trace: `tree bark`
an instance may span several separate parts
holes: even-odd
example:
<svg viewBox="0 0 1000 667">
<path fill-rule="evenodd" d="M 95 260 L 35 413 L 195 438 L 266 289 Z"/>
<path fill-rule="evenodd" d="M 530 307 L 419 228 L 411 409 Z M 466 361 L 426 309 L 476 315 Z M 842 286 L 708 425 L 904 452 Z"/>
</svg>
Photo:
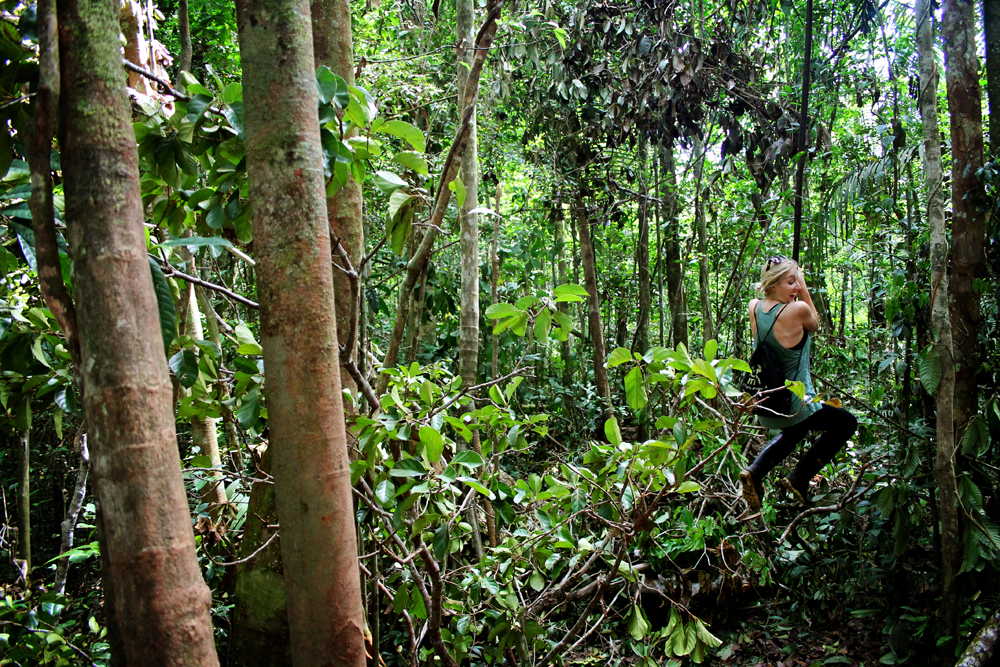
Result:
<svg viewBox="0 0 1000 667">
<path fill-rule="evenodd" d="M 316 665 L 365 665 L 362 607 L 349 466 L 341 388 L 330 235 L 322 161 L 310 9 L 307 0 L 237 1 L 237 21 L 244 82 L 246 148 L 255 241 L 263 355 L 267 370 L 269 423 L 277 509 L 281 524 L 281 551 L 293 661 L 296 667 Z"/>
<path fill-rule="evenodd" d="M 66 511 L 66 515 L 61 524 L 61 538 L 60 555 L 65 554 L 73 547 L 77 522 L 86 496 L 86 486 L 89 473 L 90 457 L 86 433 L 81 433 L 78 438 L 75 447 L 79 451 L 80 463 L 69 505 Z M 65 557 L 58 560 L 53 589 L 58 594 L 64 594 L 70 561 Z"/>
<path fill-rule="evenodd" d="M 59 44 L 61 57 L 60 136 L 69 247 L 73 261 L 82 364 L 83 402 L 90 438 L 95 494 L 102 516 L 105 589 L 117 620 L 128 665 L 218 665 L 209 613 L 211 597 L 198 566 L 175 436 L 171 385 L 163 349 L 157 306 L 146 251 L 137 153 L 120 57 L 117 3 L 107 0 L 98 3 L 61 0 L 58 4 Z"/>
<path fill-rule="evenodd" d="M 954 346 L 956 379 L 954 405 L 956 424 L 959 429 L 977 413 L 979 356 L 978 336 L 980 324 L 980 296 L 975 287 L 975 280 L 985 278 L 985 223 L 988 206 L 985 189 L 978 174 L 983 165 L 983 144 L 979 62 L 976 52 L 976 18 L 972 0 L 945 0 L 941 31 L 944 46 L 952 149 L 952 271 L 949 286 L 952 305 L 952 331 Z"/>
<path fill-rule="evenodd" d="M 660 154 L 665 187 L 661 194 L 664 204 L 667 227 L 665 242 L 665 252 L 668 298 L 672 320 L 672 346 L 680 344 L 688 345 L 687 301 L 684 286 L 684 268 L 682 262 L 677 200 L 677 186 L 673 148 L 671 142 L 668 140 L 661 144 Z"/>
<path fill-rule="evenodd" d="M 800 254 L 801 236 L 801 229 L 805 175 L 806 150 L 809 124 L 808 115 L 808 106 L 811 78 L 811 61 L 813 18 L 813 7 L 812 0 L 806 0 L 805 17 L 805 37 L 800 112 L 800 124 L 797 139 L 796 151 L 799 155 L 796 170 L 795 180 L 794 211 L 793 259 L 798 263 Z"/>
<path fill-rule="evenodd" d="M 990 152 L 994 156 L 1000 155 L 1000 4 L 993 0 L 982 0 L 986 59 L 986 71 L 989 108 Z"/>
<path fill-rule="evenodd" d="M 554 236 L 557 273 L 557 285 L 565 284 L 569 282 L 568 265 L 566 257 L 565 222 L 561 201 L 556 200 L 553 204 Z M 572 333 L 561 343 L 561 353 L 563 364 L 563 383 L 565 387 L 569 387 L 572 381 L 573 369 L 571 346 Z M 557 303 L 557 309 L 569 316 L 569 303 Z"/>
<path fill-rule="evenodd" d="M 193 54 L 189 20 L 189 11 L 188 0 L 179 0 L 178 5 L 178 27 L 180 47 L 180 51 L 178 67 L 178 71 L 191 71 L 192 61 Z"/>
<path fill-rule="evenodd" d="M 924 170 L 927 187 L 927 215 L 930 228 L 931 300 L 931 326 L 937 333 L 935 349 L 941 361 L 942 375 L 936 391 L 936 431 L 937 449 L 935 471 L 938 487 L 941 530 L 941 567 L 942 571 L 941 634 L 957 637 L 959 612 L 955 579 L 959 563 L 958 497 L 954 464 L 955 440 L 954 419 L 955 363 L 953 358 L 952 329 L 948 304 L 949 278 L 947 269 L 948 251 L 940 141 L 937 118 L 937 90 L 938 74 L 935 61 L 931 5 L 930 0 L 918 0 L 916 8 L 917 43 L 920 62 L 920 108 L 923 121 L 924 143 Z"/>
<path fill-rule="evenodd" d="M 965 648 L 955 667 L 988 667 L 991 663 L 1000 642 L 1000 609 L 998 609 L 986 622 L 969 645 Z"/>
<path fill-rule="evenodd" d="M 589 227 L 589 218 L 585 203 L 586 198 L 582 196 L 575 203 L 578 233 L 580 242 L 580 252 L 584 275 L 584 286 L 588 293 L 587 306 L 589 328 L 593 349 L 593 357 L 595 385 L 602 404 L 602 414 L 605 421 L 612 416 L 611 395 L 607 372 L 605 365 L 606 355 L 603 331 L 601 321 L 595 257 Z"/>
<path fill-rule="evenodd" d="M 644 196 L 640 199 L 638 213 L 639 233 L 637 247 L 639 314 L 636 335 L 636 346 L 640 354 L 644 354 L 649 348 L 649 329 L 651 305 L 651 277 L 649 265 L 649 204 L 646 174 L 647 142 L 645 134 L 641 132 L 638 145 L 639 157 L 639 191 Z"/>
<path fill-rule="evenodd" d="M 460 236 L 461 276 L 461 301 L 459 345 L 459 367 L 464 387 L 477 385 L 478 352 L 479 348 L 479 246 L 478 213 L 470 213 L 478 207 L 478 184 L 477 127 L 476 113 L 474 109 L 469 122 L 469 139 L 461 163 L 460 174 L 466 193 L 465 201 L 460 208 L 458 219 Z M 457 68 L 457 88 L 460 99 L 465 99 L 468 74 L 473 64 L 475 32 L 473 0 L 456 0 L 456 16 L 458 45 L 456 59 L 459 64 Z"/>
<path fill-rule="evenodd" d="M 278 529 L 278 518 L 275 502 L 275 485 L 266 481 L 257 481 L 252 484 L 239 555 L 241 560 L 250 559 L 237 565 L 232 645 L 230 651 L 230 664 L 242 667 L 286 667 L 292 664 L 290 644 L 286 590 L 283 574 L 280 539 L 274 536 Z M 274 448 L 268 447 L 263 454 L 258 473 L 271 474 Z"/>
<path fill-rule="evenodd" d="M 500 211 L 502 196 L 502 186 L 498 180 L 496 194 L 496 216 L 494 216 L 493 231 L 491 242 L 491 304 L 498 304 L 498 285 L 500 266 L 498 253 L 499 233 L 501 216 Z M 492 378 L 495 379 L 499 377 L 498 363 L 499 351 L 498 335 L 493 333 L 491 338 L 492 346 Z"/>
<path fill-rule="evenodd" d="M 655 271 L 657 279 L 657 298 L 659 335 L 658 344 L 662 347 L 665 343 L 665 323 L 663 301 L 663 247 L 661 237 L 661 221 L 662 199 L 658 196 L 654 208 L 654 221 L 656 244 L 656 266 Z M 656 150 L 653 156 L 653 183 L 659 183 L 659 173 L 660 151 Z"/>
<path fill-rule="evenodd" d="M 18 520 L 18 557 L 24 564 L 25 581 L 28 582 L 32 568 L 31 554 L 30 483 L 30 429 L 25 429 L 19 434 L 20 442 L 18 453 L 18 487 L 17 498 Z M 29 400 L 26 396 L 23 400 Z"/>
<path fill-rule="evenodd" d="M 313 47 L 316 67 L 326 66 L 334 73 L 342 77 L 350 85 L 355 85 L 354 63 L 350 8 L 347 0 L 311 0 L 311 13 L 313 28 Z M 328 217 L 332 235 L 342 243 L 355 270 L 359 267 L 364 253 L 364 238 L 362 208 L 361 186 L 351 176 L 333 197 L 327 199 Z M 341 306 L 337 309 L 337 326 L 338 340 L 344 343 L 349 340 L 350 331 L 358 324 L 351 319 L 351 287 L 349 278 L 340 269 L 334 269 L 335 302 Z M 341 379 L 344 388 L 349 389 L 356 397 L 358 388 L 341 362 Z M 351 359 L 357 358 L 356 336 L 354 349 L 347 351 Z M 355 127 L 347 136 L 353 136 L 358 133 Z"/>
<path fill-rule="evenodd" d="M 715 333 L 712 316 L 710 289 L 710 270 L 708 254 L 707 223 L 707 218 L 705 214 L 702 192 L 703 173 L 705 156 L 700 136 L 696 134 L 694 140 L 694 150 L 696 155 L 695 170 L 696 189 L 695 194 L 695 221 L 698 243 L 699 271 L 699 289 L 702 311 L 703 343 L 715 338 Z"/>
</svg>

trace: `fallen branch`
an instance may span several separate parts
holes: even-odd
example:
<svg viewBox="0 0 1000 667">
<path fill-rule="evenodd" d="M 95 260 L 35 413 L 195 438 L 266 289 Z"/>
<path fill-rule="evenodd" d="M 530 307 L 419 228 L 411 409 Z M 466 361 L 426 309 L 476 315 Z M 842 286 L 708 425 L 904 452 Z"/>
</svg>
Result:
<svg viewBox="0 0 1000 667">
<path fill-rule="evenodd" d="M 963 652 L 955 667 L 985 667 L 990 664 L 1000 642 L 1000 607 L 998 607 Z"/>
</svg>

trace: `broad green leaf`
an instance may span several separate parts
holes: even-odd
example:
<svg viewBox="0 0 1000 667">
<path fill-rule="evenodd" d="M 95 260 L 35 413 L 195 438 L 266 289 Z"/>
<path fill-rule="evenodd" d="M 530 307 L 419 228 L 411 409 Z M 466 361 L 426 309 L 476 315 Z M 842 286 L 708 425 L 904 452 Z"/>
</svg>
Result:
<svg viewBox="0 0 1000 667">
<path fill-rule="evenodd" d="M 632 613 L 630 618 L 629 627 L 629 632 L 636 641 L 642 641 L 651 628 L 650 624 L 647 619 L 644 612 L 641 607 L 637 605 L 633 605 Z"/>
<path fill-rule="evenodd" d="M 804 400 L 805 390 L 805 386 L 802 382 L 794 381 L 790 381 L 786 380 L 786 387 L 801 400 Z"/>
<path fill-rule="evenodd" d="M 747 362 L 743 360 L 733 358 L 728 360 L 728 366 L 734 370 L 736 370 L 749 373 L 752 370 Z"/>
<path fill-rule="evenodd" d="M 400 151 L 391 159 L 395 162 L 408 169 L 410 169 L 421 175 L 427 176 L 429 172 L 428 163 L 419 153 L 411 151 Z"/>
<path fill-rule="evenodd" d="M 198 379 L 198 357 L 191 349 L 183 349 L 178 352 L 169 359 L 169 366 L 174 372 L 182 386 L 186 388 L 192 387 Z"/>
<path fill-rule="evenodd" d="M 555 287 L 554 292 L 555 296 L 573 295 L 586 297 L 588 294 L 587 290 L 583 287 L 577 284 L 567 283 Z"/>
<path fill-rule="evenodd" d="M 529 584 L 534 591 L 539 592 L 544 589 L 545 585 L 545 580 L 542 574 L 538 570 L 534 570 L 529 580 Z"/>
<path fill-rule="evenodd" d="M 509 382 L 504 390 L 504 394 L 508 402 L 520 384 L 523 382 L 524 378 L 521 376 L 516 376 Z"/>
<path fill-rule="evenodd" d="M 451 191 L 455 193 L 457 205 L 460 209 L 464 205 L 466 197 L 466 191 L 465 186 L 460 176 L 449 183 L 448 186 Z"/>
<path fill-rule="evenodd" d="M 536 317 L 534 331 L 535 338 L 544 346 L 548 344 L 548 336 L 551 319 L 548 308 L 544 308 Z"/>
<path fill-rule="evenodd" d="M 394 500 L 396 488 L 392 482 L 388 480 L 383 480 L 375 487 L 375 496 L 384 507 L 388 507 Z"/>
<path fill-rule="evenodd" d="M 407 122 L 399 120 L 391 120 L 377 127 L 376 131 L 382 133 L 386 133 L 400 138 L 406 141 L 418 152 L 423 153 L 426 147 L 426 143 L 423 132 L 411 124 Z"/>
<path fill-rule="evenodd" d="M 648 401 L 648 397 L 645 386 L 642 370 L 639 366 L 634 366 L 625 377 L 626 400 L 630 408 L 635 411 L 639 411 L 647 405 Z"/>
<path fill-rule="evenodd" d="M 394 466 L 390 471 L 390 476 L 401 477 L 414 477 L 426 474 L 427 469 L 419 458 L 407 458 L 396 462 Z"/>
<path fill-rule="evenodd" d="M 485 315 L 488 319 L 496 319 L 514 316 L 522 314 L 522 311 L 511 304 L 505 303 L 498 303 L 490 305 L 486 310 Z"/>
<path fill-rule="evenodd" d="M 715 369 L 706 361 L 702 359 L 696 359 L 692 365 L 692 371 L 705 377 L 712 382 L 716 382 L 717 380 Z"/>
<path fill-rule="evenodd" d="M 482 457 L 476 452 L 472 450 L 467 450 L 456 453 L 451 462 L 454 465 L 462 465 L 470 469 L 474 469 L 482 466 L 484 462 Z"/>
<path fill-rule="evenodd" d="M 444 560 L 448 553 L 449 541 L 449 524 L 445 523 L 435 531 L 432 542 L 433 550 L 435 557 L 439 562 Z"/>
<path fill-rule="evenodd" d="M 157 302 L 160 325 L 165 355 L 167 353 L 176 333 L 176 317 L 173 297 L 169 284 L 156 261 L 150 256 L 149 261 Z"/>
<path fill-rule="evenodd" d="M 443 438 L 439 431 L 429 426 L 421 426 L 419 432 L 419 439 L 424 445 L 427 456 L 432 463 L 436 463 L 440 461 L 443 452 L 444 444 Z"/>
<path fill-rule="evenodd" d="M 231 242 L 221 237 L 206 237 L 195 236 L 184 238 L 172 239 L 165 241 L 154 247 L 172 247 L 183 246 L 189 248 L 198 248 L 207 246 L 224 247 L 233 247 Z"/>
<path fill-rule="evenodd" d="M 461 476 L 457 478 L 457 480 L 466 484 L 481 494 L 490 499 L 494 499 L 494 494 L 480 482 L 474 478 L 466 476 Z"/>
<path fill-rule="evenodd" d="M 717 340 L 713 339 L 706 342 L 704 348 L 704 359 L 709 362 L 715 359 L 716 354 L 718 349 L 718 345 Z"/>
<path fill-rule="evenodd" d="M 607 368 L 613 368 L 621 364 L 632 360 L 632 356 L 629 350 L 622 347 L 618 347 L 609 355 L 607 363 Z"/>
<path fill-rule="evenodd" d="M 605 421 L 604 431 L 609 443 L 616 447 L 622 443 L 622 437 L 618 422 L 616 417 L 612 417 Z"/>
<path fill-rule="evenodd" d="M 350 96 L 346 82 L 342 77 L 332 72 L 327 66 L 323 65 L 317 68 L 316 77 L 320 104 L 328 104 L 332 103 L 338 108 L 343 109 L 347 107 L 350 101 Z"/>
<path fill-rule="evenodd" d="M 523 337 L 526 332 L 528 320 L 528 313 L 523 313 L 519 315 L 511 318 L 510 329 L 516 335 Z"/>
<path fill-rule="evenodd" d="M 397 190 L 408 187 L 407 183 L 395 173 L 387 171 L 377 171 L 372 177 L 371 181 L 383 194 L 390 195 Z"/>
<path fill-rule="evenodd" d="M 698 483 L 688 480 L 680 484 L 675 491 L 677 493 L 689 493 L 698 491 L 702 488 Z"/>
<path fill-rule="evenodd" d="M 918 369 L 920 380 L 928 394 L 933 395 L 935 394 L 943 373 L 942 363 L 936 348 L 932 345 L 928 345 L 920 356 L 918 363 Z"/>
</svg>

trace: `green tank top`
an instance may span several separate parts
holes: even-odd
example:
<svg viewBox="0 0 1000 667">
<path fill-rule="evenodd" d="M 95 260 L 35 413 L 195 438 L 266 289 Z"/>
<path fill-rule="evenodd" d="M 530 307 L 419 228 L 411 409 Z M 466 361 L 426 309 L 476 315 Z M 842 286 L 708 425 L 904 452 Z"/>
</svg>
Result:
<svg viewBox="0 0 1000 667">
<path fill-rule="evenodd" d="M 805 395 L 807 402 L 816 395 L 811 381 L 810 364 L 810 341 L 809 332 L 804 330 L 804 339 L 801 344 L 801 349 L 789 349 L 780 344 L 773 333 L 773 324 L 783 306 L 779 305 L 765 312 L 762 307 L 762 301 L 758 301 L 756 309 L 757 337 L 766 332 L 768 342 L 782 363 L 785 375 L 788 380 L 803 382 L 805 389 Z M 802 401 L 793 393 L 790 411 L 793 416 L 780 418 L 758 414 L 758 422 L 767 429 L 784 429 L 802 421 L 821 409 L 821 404 L 808 402 L 804 406 Z M 754 349 L 760 344 L 760 339 L 755 337 Z"/>
</svg>

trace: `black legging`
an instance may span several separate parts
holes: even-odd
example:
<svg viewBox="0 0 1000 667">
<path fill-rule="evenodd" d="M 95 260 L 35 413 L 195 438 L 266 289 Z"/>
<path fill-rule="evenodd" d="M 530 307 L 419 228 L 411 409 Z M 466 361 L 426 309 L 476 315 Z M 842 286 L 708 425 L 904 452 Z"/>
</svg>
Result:
<svg viewBox="0 0 1000 667">
<path fill-rule="evenodd" d="M 761 482 L 765 475 L 789 455 L 805 437 L 809 431 L 824 431 L 801 457 L 797 465 L 787 478 L 796 489 L 806 489 L 811 479 L 827 463 L 833 459 L 836 454 L 854 434 L 858 423 L 856 417 L 847 410 L 823 404 L 820 410 L 798 423 L 782 430 L 780 434 L 767 444 L 750 467 L 755 479 Z"/>
</svg>

